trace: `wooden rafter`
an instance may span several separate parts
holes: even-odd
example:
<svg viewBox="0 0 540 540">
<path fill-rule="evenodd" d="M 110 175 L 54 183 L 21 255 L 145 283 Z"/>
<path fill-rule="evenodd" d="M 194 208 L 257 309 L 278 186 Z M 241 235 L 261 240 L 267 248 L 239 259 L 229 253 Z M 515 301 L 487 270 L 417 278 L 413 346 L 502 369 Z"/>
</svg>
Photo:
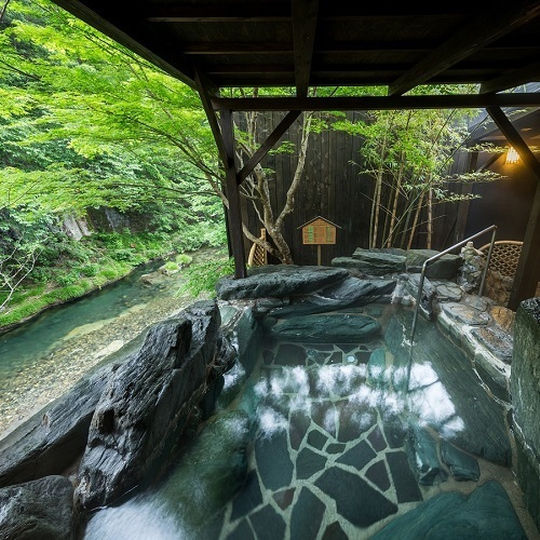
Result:
<svg viewBox="0 0 540 540">
<path fill-rule="evenodd" d="M 293 35 L 294 57 L 294 66 L 296 90 L 297 97 L 306 97 L 308 92 L 311 69 L 317 24 L 318 10 L 318 0 L 292 0 L 292 19 Z"/>
<path fill-rule="evenodd" d="M 540 3 L 528 1 L 519 3 L 508 3 L 505 8 L 495 8 L 489 12 L 484 12 L 476 17 L 473 21 L 466 23 L 446 41 L 434 50 L 409 70 L 389 85 L 389 95 L 401 95 L 416 86 L 423 83 L 484 47 L 490 43 L 528 22 L 540 14 Z"/>
<path fill-rule="evenodd" d="M 522 84 L 537 80 L 540 80 L 540 62 L 535 62 L 530 64 L 503 74 L 481 84 L 480 93 L 496 92 L 515 87 Z"/>
<path fill-rule="evenodd" d="M 239 183 L 243 182 L 246 178 L 280 139 L 301 113 L 301 111 L 291 111 L 284 117 L 250 158 L 246 162 L 238 174 L 238 181 Z"/>
<path fill-rule="evenodd" d="M 534 296 L 537 283 L 540 279 L 540 257 L 538 257 L 538 247 L 540 243 L 540 163 L 518 131 L 499 107 L 488 107 L 488 112 L 508 141 L 518 153 L 524 164 L 537 178 L 536 190 L 525 234 L 521 253 L 508 306 L 515 311 L 521 300 Z"/>
<path fill-rule="evenodd" d="M 201 102 L 209 123 L 218 151 L 221 160 L 222 160 L 224 167 L 227 167 L 228 158 L 223 139 L 220 126 L 214 109 L 211 101 L 212 97 L 216 98 L 213 85 L 198 71 L 196 70 L 195 79 Z"/>
<path fill-rule="evenodd" d="M 200 42 L 186 42 L 181 44 L 181 53 L 187 55 L 235 55 L 239 56 L 246 55 L 282 55 L 293 56 L 293 42 L 271 41 L 244 42 L 226 41 L 202 41 Z M 396 53 L 428 53 L 438 45 L 433 39 L 414 40 L 374 41 L 334 41 L 330 40 L 322 41 L 318 39 L 316 53 L 321 54 L 368 53 L 373 52 Z M 484 48 L 486 52 L 493 53 L 506 52 L 519 49 L 520 52 L 526 53 L 537 52 L 540 48 L 540 44 L 524 42 L 512 47 L 501 45 L 495 45 Z"/>
<path fill-rule="evenodd" d="M 218 98 L 213 100 L 213 105 L 217 110 L 224 109 L 248 111 L 271 111 L 276 110 L 291 111 L 366 110 L 388 110 L 458 108 L 484 108 L 490 106 L 514 106 L 518 107 L 535 106 L 540 106 L 540 93 L 510 93 L 506 94 L 473 94 L 449 95 L 389 96 L 331 97 L 308 97 L 304 98 L 288 97 L 229 98 Z"/>
<path fill-rule="evenodd" d="M 203 22 L 216 23 L 245 22 L 275 22 L 288 21 L 290 17 L 290 6 L 288 2 L 281 1 L 269 2 L 238 2 L 233 6 L 223 3 L 206 4 L 202 2 L 196 2 L 191 5 L 184 4 L 176 6 L 174 3 L 152 4 L 146 9 L 145 17 L 149 22 L 158 23 L 194 23 Z"/>
</svg>

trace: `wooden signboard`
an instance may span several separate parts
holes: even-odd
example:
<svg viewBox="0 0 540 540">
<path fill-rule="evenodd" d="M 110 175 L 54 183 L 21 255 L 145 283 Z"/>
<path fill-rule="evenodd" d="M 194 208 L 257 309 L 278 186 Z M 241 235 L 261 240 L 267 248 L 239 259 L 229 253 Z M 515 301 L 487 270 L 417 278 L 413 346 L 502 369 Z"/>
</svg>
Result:
<svg viewBox="0 0 540 540">
<path fill-rule="evenodd" d="M 336 236 L 337 228 L 342 228 L 334 223 L 319 216 L 298 227 L 302 230 L 302 240 L 304 245 L 318 245 L 317 254 L 318 265 L 321 265 L 321 245 L 332 245 L 336 244 Z"/>
</svg>

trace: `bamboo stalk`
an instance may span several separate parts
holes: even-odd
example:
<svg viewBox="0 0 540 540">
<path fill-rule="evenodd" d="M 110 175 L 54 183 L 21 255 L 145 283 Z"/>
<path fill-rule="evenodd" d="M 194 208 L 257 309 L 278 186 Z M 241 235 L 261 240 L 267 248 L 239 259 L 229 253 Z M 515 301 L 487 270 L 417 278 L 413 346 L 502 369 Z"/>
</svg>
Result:
<svg viewBox="0 0 540 540">
<path fill-rule="evenodd" d="M 428 191 L 427 212 L 428 212 L 427 221 L 427 248 L 430 249 L 432 248 L 433 222 L 433 207 L 432 203 L 433 197 L 433 192 L 430 186 Z"/>
<path fill-rule="evenodd" d="M 421 209 L 423 204 L 423 200 L 425 196 L 425 192 L 422 192 L 416 210 L 414 218 L 412 227 L 411 228 L 407 249 L 411 249 L 411 248 L 416 230 Z"/>
</svg>

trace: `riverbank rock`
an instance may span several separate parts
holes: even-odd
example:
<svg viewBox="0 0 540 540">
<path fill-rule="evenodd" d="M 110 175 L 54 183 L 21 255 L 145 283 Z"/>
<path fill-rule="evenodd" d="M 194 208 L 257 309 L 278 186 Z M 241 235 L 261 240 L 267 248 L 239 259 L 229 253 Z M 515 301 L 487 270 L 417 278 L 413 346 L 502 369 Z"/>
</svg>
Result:
<svg viewBox="0 0 540 540">
<path fill-rule="evenodd" d="M 272 326 L 272 320 L 268 319 L 267 323 L 270 329 L 271 335 L 282 340 L 309 342 L 359 342 L 366 341 L 380 334 L 381 329 L 380 325 L 375 319 L 357 312 L 341 312 L 307 315 L 290 318 L 278 319 Z"/>
<path fill-rule="evenodd" d="M 345 270 L 336 268 L 309 266 L 280 265 L 276 266 L 267 266 L 251 271 L 247 278 L 241 279 L 224 278 L 219 281 L 216 287 L 218 297 L 225 300 L 236 299 L 253 299 L 267 297 L 280 298 L 311 293 L 333 284 L 340 282 L 347 278 L 350 274 Z"/>
<path fill-rule="evenodd" d="M 455 279 L 462 262 L 460 255 L 447 254 L 427 266 L 426 273 L 427 277 L 434 279 Z M 438 251 L 427 249 L 411 249 L 406 252 L 406 270 L 410 273 L 417 273 L 421 272 L 422 264 L 428 259 L 439 253 Z"/>
<path fill-rule="evenodd" d="M 0 442 L 0 487 L 35 479 L 43 476 L 62 473 L 78 459 L 84 450 L 92 416 L 112 370 L 117 368 L 119 364 L 105 365 L 93 374 L 85 377 L 75 385 L 71 391 L 32 417 Z"/>
<path fill-rule="evenodd" d="M 150 329 L 140 350 L 114 372 L 98 404 L 90 426 L 88 442 L 79 470 L 79 484 L 76 495 L 81 506 L 87 510 L 107 504 L 163 472 L 175 457 L 176 447 L 194 409 L 206 391 L 207 375 L 216 359 L 220 320 L 219 311 L 215 302 L 199 302 L 176 316 Z"/>
<path fill-rule="evenodd" d="M 393 540 L 397 538 L 401 540 L 416 540 L 421 538 L 440 539 L 473 539 L 486 538 L 512 540 L 525 540 L 526 536 L 509 499 L 502 486 L 497 481 L 489 481 L 476 489 L 468 496 L 455 492 L 440 494 L 419 505 L 419 506 L 394 520 L 373 537 L 374 540 Z"/>
<path fill-rule="evenodd" d="M 291 316 L 320 313 L 338 310 L 353 306 L 359 306 L 378 301 L 391 294 L 395 290 L 396 280 L 364 280 L 354 277 L 349 277 L 342 281 L 313 294 L 300 297 L 293 298 L 287 306 L 279 306 L 270 310 L 269 315 L 277 318 Z"/>
<path fill-rule="evenodd" d="M 0 489 L 0 538 L 7 540 L 15 539 L 20 540 L 66 540 L 74 538 L 73 501 L 73 488 L 69 480 L 62 476 L 48 476 L 41 479 Z"/>
</svg>

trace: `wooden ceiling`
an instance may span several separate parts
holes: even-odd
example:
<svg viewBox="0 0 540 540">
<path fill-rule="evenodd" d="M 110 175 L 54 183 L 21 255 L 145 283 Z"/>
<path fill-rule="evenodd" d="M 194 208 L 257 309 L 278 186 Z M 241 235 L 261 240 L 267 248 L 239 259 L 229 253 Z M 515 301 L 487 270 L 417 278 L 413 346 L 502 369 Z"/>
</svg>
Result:
<svg viewBox="0 0 540 540">
<path fill-rule="evenodd" d="M 296 86 L 297 97 L 305 97 L 310 86 L 387 85 L 389 95 L 398 96 L 421 84 L 432 83 L 481 83 L 481 93 L 495 92 L 540 79 L 540 1 L 433 2 L 427 8 L 425 2 L 371 2 L 335 0 L 148 0 L 123 1 L 102 0 L 54 0 L 58 4 L 196 89 L 198 80 L 204 80 L 208 87 Z"/>
</svg>

